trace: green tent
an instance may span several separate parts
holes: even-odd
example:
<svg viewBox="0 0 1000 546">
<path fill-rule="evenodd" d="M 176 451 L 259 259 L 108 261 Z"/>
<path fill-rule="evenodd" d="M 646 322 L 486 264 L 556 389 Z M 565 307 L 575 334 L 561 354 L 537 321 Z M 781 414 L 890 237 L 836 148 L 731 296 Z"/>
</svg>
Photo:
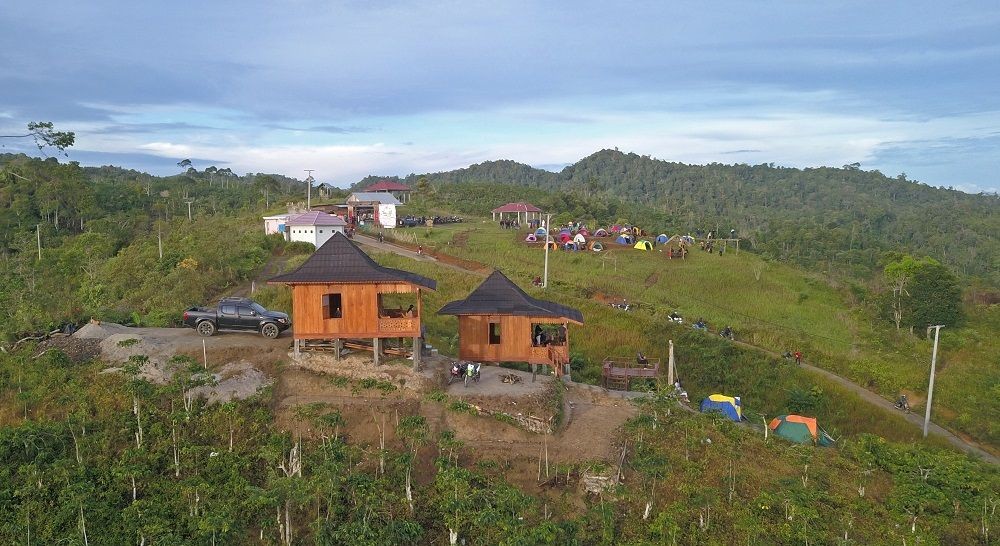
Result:
<svg viewBox="0 0 1000 546">
<path fill-rule="evenodd" d="M 797 415 L 783 415 L 773 419 L 768 426 L 775 434 L 791 441 L 802 444 L 812 444 L 825 447 L 832 446 L 835 441 L 824 431 L 818 427 L 816 419 Z"/>
</svg>

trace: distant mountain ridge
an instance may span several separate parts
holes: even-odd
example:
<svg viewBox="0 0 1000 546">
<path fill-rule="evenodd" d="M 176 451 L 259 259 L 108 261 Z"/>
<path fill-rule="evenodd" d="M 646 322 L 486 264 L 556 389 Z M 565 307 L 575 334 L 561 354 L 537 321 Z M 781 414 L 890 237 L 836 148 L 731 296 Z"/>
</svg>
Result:
<svg viewBox="0 0 1000 546">
<path fill-rule="evenodd" d="M 806 265 L 843 264 L 872 271 L 880 265 L 884 253 L 896 251 L 933 256 L 967 278 L 977 279 L 995 287 L 1000 286 L 1000 244 L 995 235 L 1000 232 L 1000 197 L 994 194 L 973 195 L 911 181 L 904 176 L 889 177 L 877 171 L 864 171 L 857 164 L 841 167 L 791 168 L 772 165 L 721 164 L 687 165 L 605 148 L 555 173 L 509 160 L 488 161 L 452 171 L 396 177 L 367 176 L 354 187 L 363 187 L 382 179 L 398 180 L 413 186 L 423 177 L 436 186 L 476 184 L 525 186 L 591 200 L 621 200 L 646 217 L 654 210 L 660 224 L 649 228 L 688 231 L 730 226 L 752 241 L 759 250 L 780 259 L 792 259 Z M 629 219 L 644 226 L 644 217 Z M 476 212 L 489 212 L 483 203 Z M 616 220 L 594 217 L 599 221 Z"/>
</svg>

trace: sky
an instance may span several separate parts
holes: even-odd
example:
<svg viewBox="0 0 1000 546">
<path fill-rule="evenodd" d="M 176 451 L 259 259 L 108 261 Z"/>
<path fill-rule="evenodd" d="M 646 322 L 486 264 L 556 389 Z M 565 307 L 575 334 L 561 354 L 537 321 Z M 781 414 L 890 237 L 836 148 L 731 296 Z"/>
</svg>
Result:
<svg viewBox="0 0 1000 546">
<path fill-rule="evenodd" d="M 317 180 L 346 186 L 368 175 L 401 175 L 449 170 L 493 159 L 509 159 L 556 171 L 605 147 L 684 163 L 768 163 L 796 167 L 860 163 L 862 168 L 974 193 L 1000 191 L 1000 2 L 786 0 L 573 2 L 292 0 L 192 2 L 45 1 L 6 0 L 0 14 L 0 135 L 18 134 L 29 121 L 51 121 L 78 136 L 68 158 L 86 165 L 112 164 L 160 174 L 178 173 L 177 162 L 188 157 L 199 170 L 212 164 L 239 172 L 272 172 L 302 178 L 310 168 Z M 30 140 L 0 139 L 1 151 L 33 151 Z"/>
</svg>

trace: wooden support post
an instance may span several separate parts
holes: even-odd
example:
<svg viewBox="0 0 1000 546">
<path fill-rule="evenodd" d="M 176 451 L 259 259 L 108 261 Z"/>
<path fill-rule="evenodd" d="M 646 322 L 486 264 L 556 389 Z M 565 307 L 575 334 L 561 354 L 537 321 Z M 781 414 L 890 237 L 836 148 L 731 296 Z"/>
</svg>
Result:
<svg viewBox="0 0 1000 546">
<path fill-rule="evenodd" d="M 294 354 L 296 357 L 300 356 L 300 340 L 295 338 L 294 343 Z"/>
<path fill-rule="evenodd" d="M 380 350 L 381 350 L 379 338 L 373 338 L 373 357 L 375 367 L 380 365 Z"/>
<path fill-rule="evenodd" d="M 334 340 L 335 356 L 335 360 L 339 362 L 341 359 L 341 353 L 343 345 L 341 339 L 338 338 Z"/>
<path fill-rule="evenodd" d="M 536 382 L 537 369 L 538 365 L 536 363 L 532 363 L 531 365 L 532 371 L 532 382 Z"/>
<path fill-rule="evenodd" d="M 423 347 L 423 342 L 422 338 L 418 337 L 413 337 L 413 346 L 412 350 L 413 360 L 413 371 L 419 371 L 420 369 L 421 360 Z"/>
</svg>

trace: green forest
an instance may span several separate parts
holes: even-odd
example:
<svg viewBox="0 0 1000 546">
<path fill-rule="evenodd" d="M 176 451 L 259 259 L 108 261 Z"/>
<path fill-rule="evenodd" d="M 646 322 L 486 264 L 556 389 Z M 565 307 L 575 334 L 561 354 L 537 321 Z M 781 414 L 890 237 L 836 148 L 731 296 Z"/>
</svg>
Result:
<svg viewBox="0 0 1000 546">
<path fill-rule="evenodd" d="M 484 225 L 489 209 L 511 200 L 533 201 L 563 221 L 634 222 L 657 231 L 735 228 L 753 244 L 752 254 L 675 275 L 712 275 L 714 286 L 748 281 L 757 266 L 760 283 L 744 297 L 679 299 L 663 286 L 586 273 L 610 266 L 594 256 L 555 255 L 552 266 L 565 273 L 547 296 L 581 307 L 589 320 L 573 357 L 582 381 L 597 383 L 599 360 L 616 340 L 642 346 L 669 337 L 677 341 L 693 399 L 725 387 L 753 399 L 753 419 L 790 410 L 814 413 L 839 440 L 835 450 L 795 446 L 714 416 L 685 412 L 667 387 L 636 403 L 634 416 L 607 437 L 627 453 L 621 461 L 541 462 L 527 481 L 514 476 L 524 461 L 484 456 L 458 439 L 458 433 L 405 408 L 364 418 L 385 440 L 380 444 L 347 433 L 348 410 L 320 403 L 281 408 L 271 386 L 248 399 L 211 405 L 189 394 L 210 380 L 200 362 L 179 354 L 171 382 L 155 385 L 138 374 L 145 358 L 138 354 L 111 374 L 101 359 L 80 359 L 31 340 L 12 349 L 12 341 L 92 319 L 139 326 L 175 326 L 185 307 L 206 304 L 249 282 L 280 257 L 288 268 L 302 261 L 299 248 L 262 233 L 259 217 L 304 198 L 305 184 L 282 176 L 179 167 L 177 176 L 159 177 L 114 167 L 94 168 L 16 155 L 0 155 L 0 432 L 0 542 L 14 544 L 444 544 L 452 540 L 472 544 L 895 544 L 985 545 L 997 543 L 1000 476 L 996 467 L 933 441 L 923 442 L 894 415 L 864 410 L 860 401 L 801 371 L 785 372 L 777 358 L 664 324 L 665 311 L 679 304 L 733 324 L 749 339 L 777 346 L 791 338 L 780 317 L 796 317 L 805 348 L 827 367 L 886 394 L 924 380 L 926 363 L 908 363 L 928 345 L 907 329 L 939 315 L 907 293 L 944 293 L 958 327 L 946 331 L 949 373 L 940 384 L 945 423 L 992 446 L 996 439 L 995 366 L 980 359 L 995 350 L 996 306 L 977 304 L 971 293 L 996 293 L 996 198 L 940 190 L 853 169 L 792 170 L 749 166 L 744 178 L 728 178 L 739 166 L 688 167 L 606 151 L 589 158 L 591 169 L 552 174 L 503 161 L 469 168 L 475 175 L 441 174 L 407 179 L 419 192 L 404 214 L 443 212 L 472 215 L 467 224 L 402 231 L 394 237 L 502 268 L 524 285 L 540 256 Z M 375 254 L 377 261 L 439 279 L 442 287 L 424 302 L 431 309 L 475 286 L 477 276 L 393 255 Z M 324 379 L 360 399 L 395 403 L 404 385 L 334 376 Z M 504 424 L 434 391 L 414 404 L 481 423 Z M 456 339 L 453 319 L 428 318 L 432 344 L 449 354 Z M 594 298 L 617 289 L 644 307 L 623 316 Z M 882 192 L 893 186 L 900 207 L 878 227 L 871 223 Z M 580 494 L 585 477 L 620 473 L 622 481 L 597 493 Z M 257 294 L 267 306 L 288 310 L 288 289 L 270 286 Z M 621 269 L 647 283 L 662 262 L 646 262 Z M 927 225 L 924 206 L 933 214 L 962 219 L 962 227 Z M 946 236 L 976 243 L 976 254 L 945 244 Z M 770 327 L 727 312 L 747 309 L 773 323 Z M 829 189 L 829 178 L 845 173 L 849 181 Z M 759 308 L 755 289 L 775 295 Z M 283 374 L 288 362 L 274 362 L 274 373 Z M 300 423 L 294 433 L 281 418 Z"/>
</svg>

